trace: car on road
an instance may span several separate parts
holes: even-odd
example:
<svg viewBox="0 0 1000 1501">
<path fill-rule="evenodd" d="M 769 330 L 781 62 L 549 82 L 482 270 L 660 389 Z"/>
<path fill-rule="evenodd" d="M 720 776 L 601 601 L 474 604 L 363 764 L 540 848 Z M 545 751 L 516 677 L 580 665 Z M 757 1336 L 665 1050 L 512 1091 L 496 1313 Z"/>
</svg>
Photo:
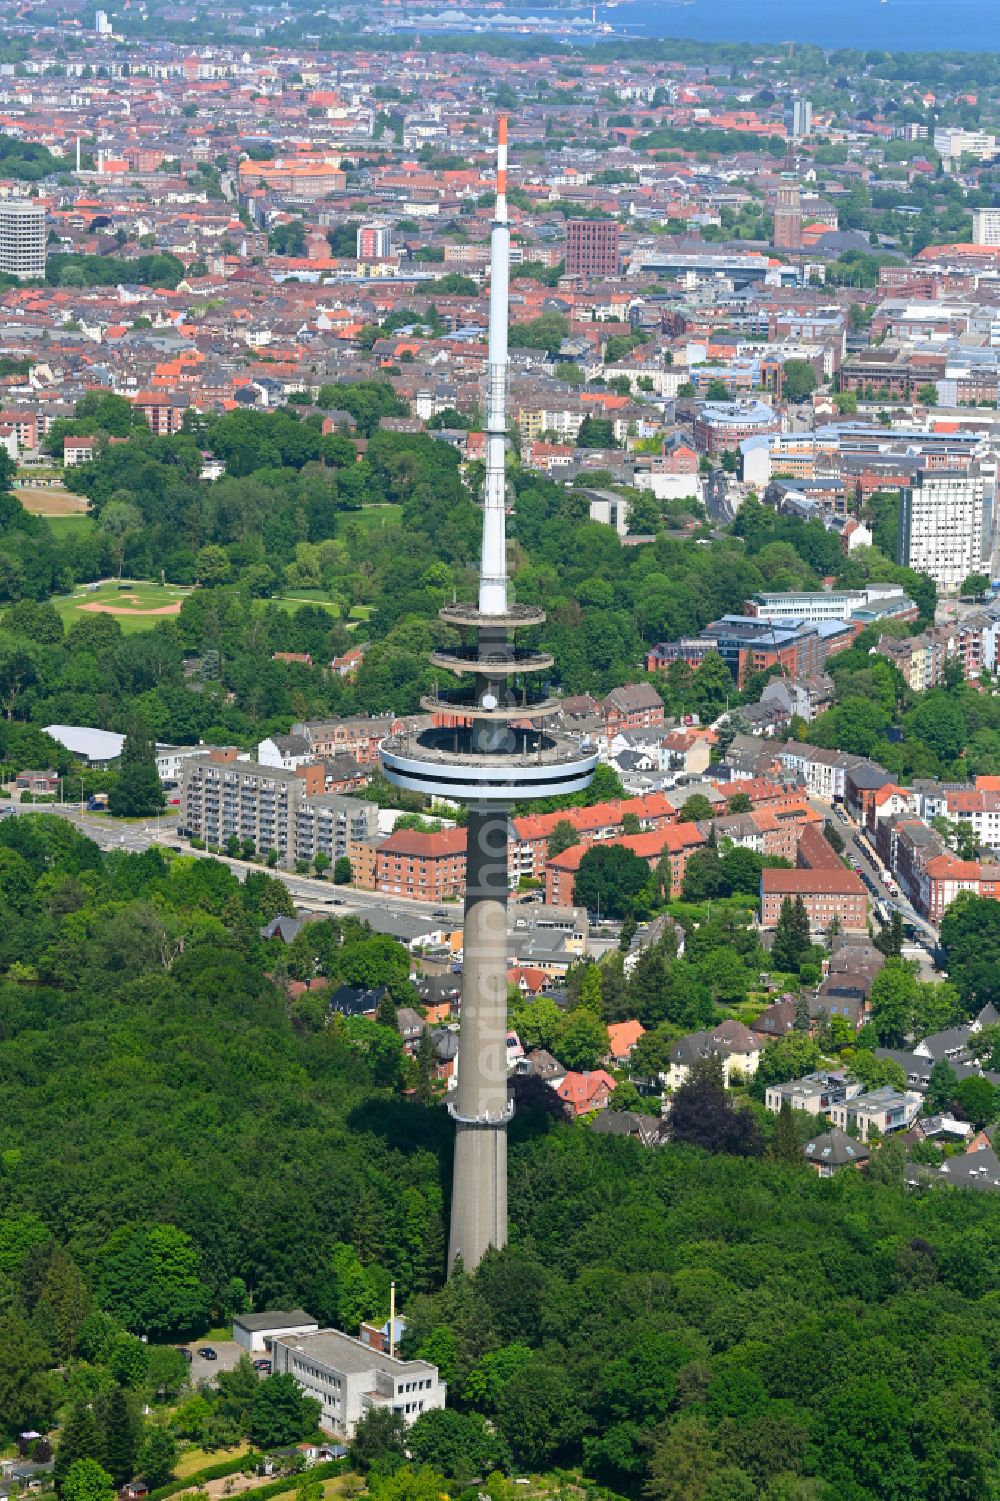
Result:
<svg viewBox="0 0 1000 1501">
<path fill-rule="evenodd" d="M 433 913 L 434 918 L 445 918 L 448 916 L 448 912 L 444 909 L 436 909 Z"/>
<path fill-rule="evenodd" d="M 259 1358 L 253 1361 L 254 1370 L 269 1375 L 272 1370 L 272 1361 L 268 1358 Z"/>
<path fill-rule="evenodd" d="M 198 1348 L 197 1353 L 202 1359 L 209 1361 L 214 1361 L 218 1358 L 216 1350 L 212 1347 L 207 1345 Z"/>
</svg>

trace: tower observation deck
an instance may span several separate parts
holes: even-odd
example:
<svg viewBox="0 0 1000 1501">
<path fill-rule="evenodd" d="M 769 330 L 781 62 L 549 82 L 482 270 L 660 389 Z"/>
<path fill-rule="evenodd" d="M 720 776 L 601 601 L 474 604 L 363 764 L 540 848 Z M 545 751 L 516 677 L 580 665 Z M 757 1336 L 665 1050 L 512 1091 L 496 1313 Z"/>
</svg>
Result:
<svg viewBox="0 0 1000 1501">
<path fill-rule="evenodd" d="M 543 649 L 516 646 L 517 632 L 544 624 L 544 612 L 532 605 L 509 601 L 505 527 L 505 458 L 510 237 L 506 203 L 507 120 L 501 116 L 498 132 L 496 212 L 492 230 L 487 400 L 486 474 L 483 498 L 483 536 L 478 603 L 456 603 L 441 610 L 439 618 L 458 632 L 461 644 L 432 652 L 431 663 L 456 679 L 455 689 L 437 690 L 422 699 L 423 707 L 452 724 L 388 738 L 380 749 L 385 776 L 401 788 L 468 804 L 467 857 L 458 1083 L 450 1110 L 456 1126 L 449 1265 L 460 1257 L 466 1269 L 475 1268 L 489 1246 L 502 1246 L 507 1240 L 507 1125 L 513 1110 L 508 1099 L 506 1051 L 506 971 L 509 814 L 513 803 L 580 791 L 589 784 L 598 758 L 544 725 L 559 706 L 535 686 L 537 675 L 553 667 L 553 658 Z"/>
</svg>

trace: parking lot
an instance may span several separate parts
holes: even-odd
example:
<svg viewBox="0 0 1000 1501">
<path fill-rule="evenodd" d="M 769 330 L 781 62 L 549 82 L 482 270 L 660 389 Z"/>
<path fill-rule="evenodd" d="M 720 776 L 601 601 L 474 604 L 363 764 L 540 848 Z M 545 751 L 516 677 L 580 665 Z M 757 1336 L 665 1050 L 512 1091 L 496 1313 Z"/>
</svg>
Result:
<svg viewBox="0 0 1000 1501">
<path fill-rule="evenodd" d="M 241 1346 L 234 1341 L 220 1341 L 203 1339 L 189 1342 L 186 1347 L 192 1352 L 191 1373 L 191 1382 L 195 1385 L 203 1381 L 212 1381 L 220 1371 L 232 1370 L 242 1354 L 246 1353 Z M 197 1353 L 198 1349 L 207 1345 L 216 1351 L 217 1359 L 213 1361 L 207 1360 Z"/>
</svg>

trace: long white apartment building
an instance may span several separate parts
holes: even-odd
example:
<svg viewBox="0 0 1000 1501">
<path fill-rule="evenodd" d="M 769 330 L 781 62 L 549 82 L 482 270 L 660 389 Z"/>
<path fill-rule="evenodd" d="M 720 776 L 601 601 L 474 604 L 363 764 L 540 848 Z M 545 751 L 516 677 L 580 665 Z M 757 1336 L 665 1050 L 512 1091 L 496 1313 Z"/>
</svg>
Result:
<svg viewBox="0 0 1000 1501">
<path fill-rule="evenodd" d="M 746 602 L 745 613 L 750 616 L 772 619 L 783 622 L 798 621 L 811 625 L 827 621 L 846 621 L 860 608 L 872 605 L 897 605 L 902 612 L 909 602 L 901 585 L 878 584 L 851 590 L 796 591 L 759 591 Z"/>
<path fill-rule="evenodd" d="M 321 1402 L 320 1426 L 330 1432 L 351 1438 L 358 1422 L 376 1407 L 399 1413 L 408 1427 L 425 1411 L 445 1408 L 447 1387 L 440 1379 L 437 1367 L 423 1360 L 402 1360 L 332 1328 L 312 1333 L 274 1336 L 270 1342 L 273 1374 L 290 1373 L 306 1395 Z"/>
<path fill-rule="evenodd" d="M 966 155 L 982 160 L 992 159 L 997 153 L 997 136 L 983 131 L 964 129 L 960 127 L 937 127 L 934 132 L 933 142 L 934 148 L 946 161 L 955 161 Z"/>
<path fill-rule="evenodd" d="M 969 575 L 990 568 L 990 522 L 993 498 L 993 479 L 977 464 L 965 471 L 918 471 L 913 484 L 902 490 L 899 518 L 897 561 L 931 577 L 941 592 L 956 593 Z"/>
</svg>

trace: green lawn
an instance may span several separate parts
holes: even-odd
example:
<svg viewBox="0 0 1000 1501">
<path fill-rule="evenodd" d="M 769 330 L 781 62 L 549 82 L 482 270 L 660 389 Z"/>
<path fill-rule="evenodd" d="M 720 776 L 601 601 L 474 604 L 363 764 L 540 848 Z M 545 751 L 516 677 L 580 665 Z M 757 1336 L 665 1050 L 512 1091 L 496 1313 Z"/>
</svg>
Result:
<svg viewBox="0 0 1000 1501">
<path fill-rule="evenodd" d="M 68 539 L 77 540 L 90 534 L 94 528 L 95 522 L 91 516 L 82 513 L 73 515 L 49 516 L 45 518 L 56 540 L 61 541 Z"/>
<path fill-rule="evenodd" d="M 262 610 L 269 605 L 275 605 L 292 613 L 308 605 L 316 605 L 340 619 L 340 606 L 326 598 L 322 591 L 308 590 L 298 590 L 294 595 L 280 596 L 254 601 L 255 608 Z"/>
<path fill-rule="evenodd" d="M 398 525 L 401 521 L 403 509 L 401 505 L 393 503 L 383 503 L 365 507 L 360 510 L 339 512 L 336 518 L 336 535 L 341 536 L 348 525 L 355 525 L 366 530 Z"/>
<path fill-rule="evenodd" d="M 80 620 L 96 613 L 107 613 L 111 610 L 124 633 L 134 633 L 153 628 L 159 620 L 175 615 L 180 603 L 191 591 L 183 587 L 152 582 L 123 580 L 120 586 L 117 582 L 105 583 L 96 589 L 80 586 L 70 595 L 53 597 L 52 603 L 69 629 Z M 109 607 L 101 611 L 86 609 L 89 604 Z M 76 521 L 89 519 L 72 517 L 64 520 Z"/>
</svg>

